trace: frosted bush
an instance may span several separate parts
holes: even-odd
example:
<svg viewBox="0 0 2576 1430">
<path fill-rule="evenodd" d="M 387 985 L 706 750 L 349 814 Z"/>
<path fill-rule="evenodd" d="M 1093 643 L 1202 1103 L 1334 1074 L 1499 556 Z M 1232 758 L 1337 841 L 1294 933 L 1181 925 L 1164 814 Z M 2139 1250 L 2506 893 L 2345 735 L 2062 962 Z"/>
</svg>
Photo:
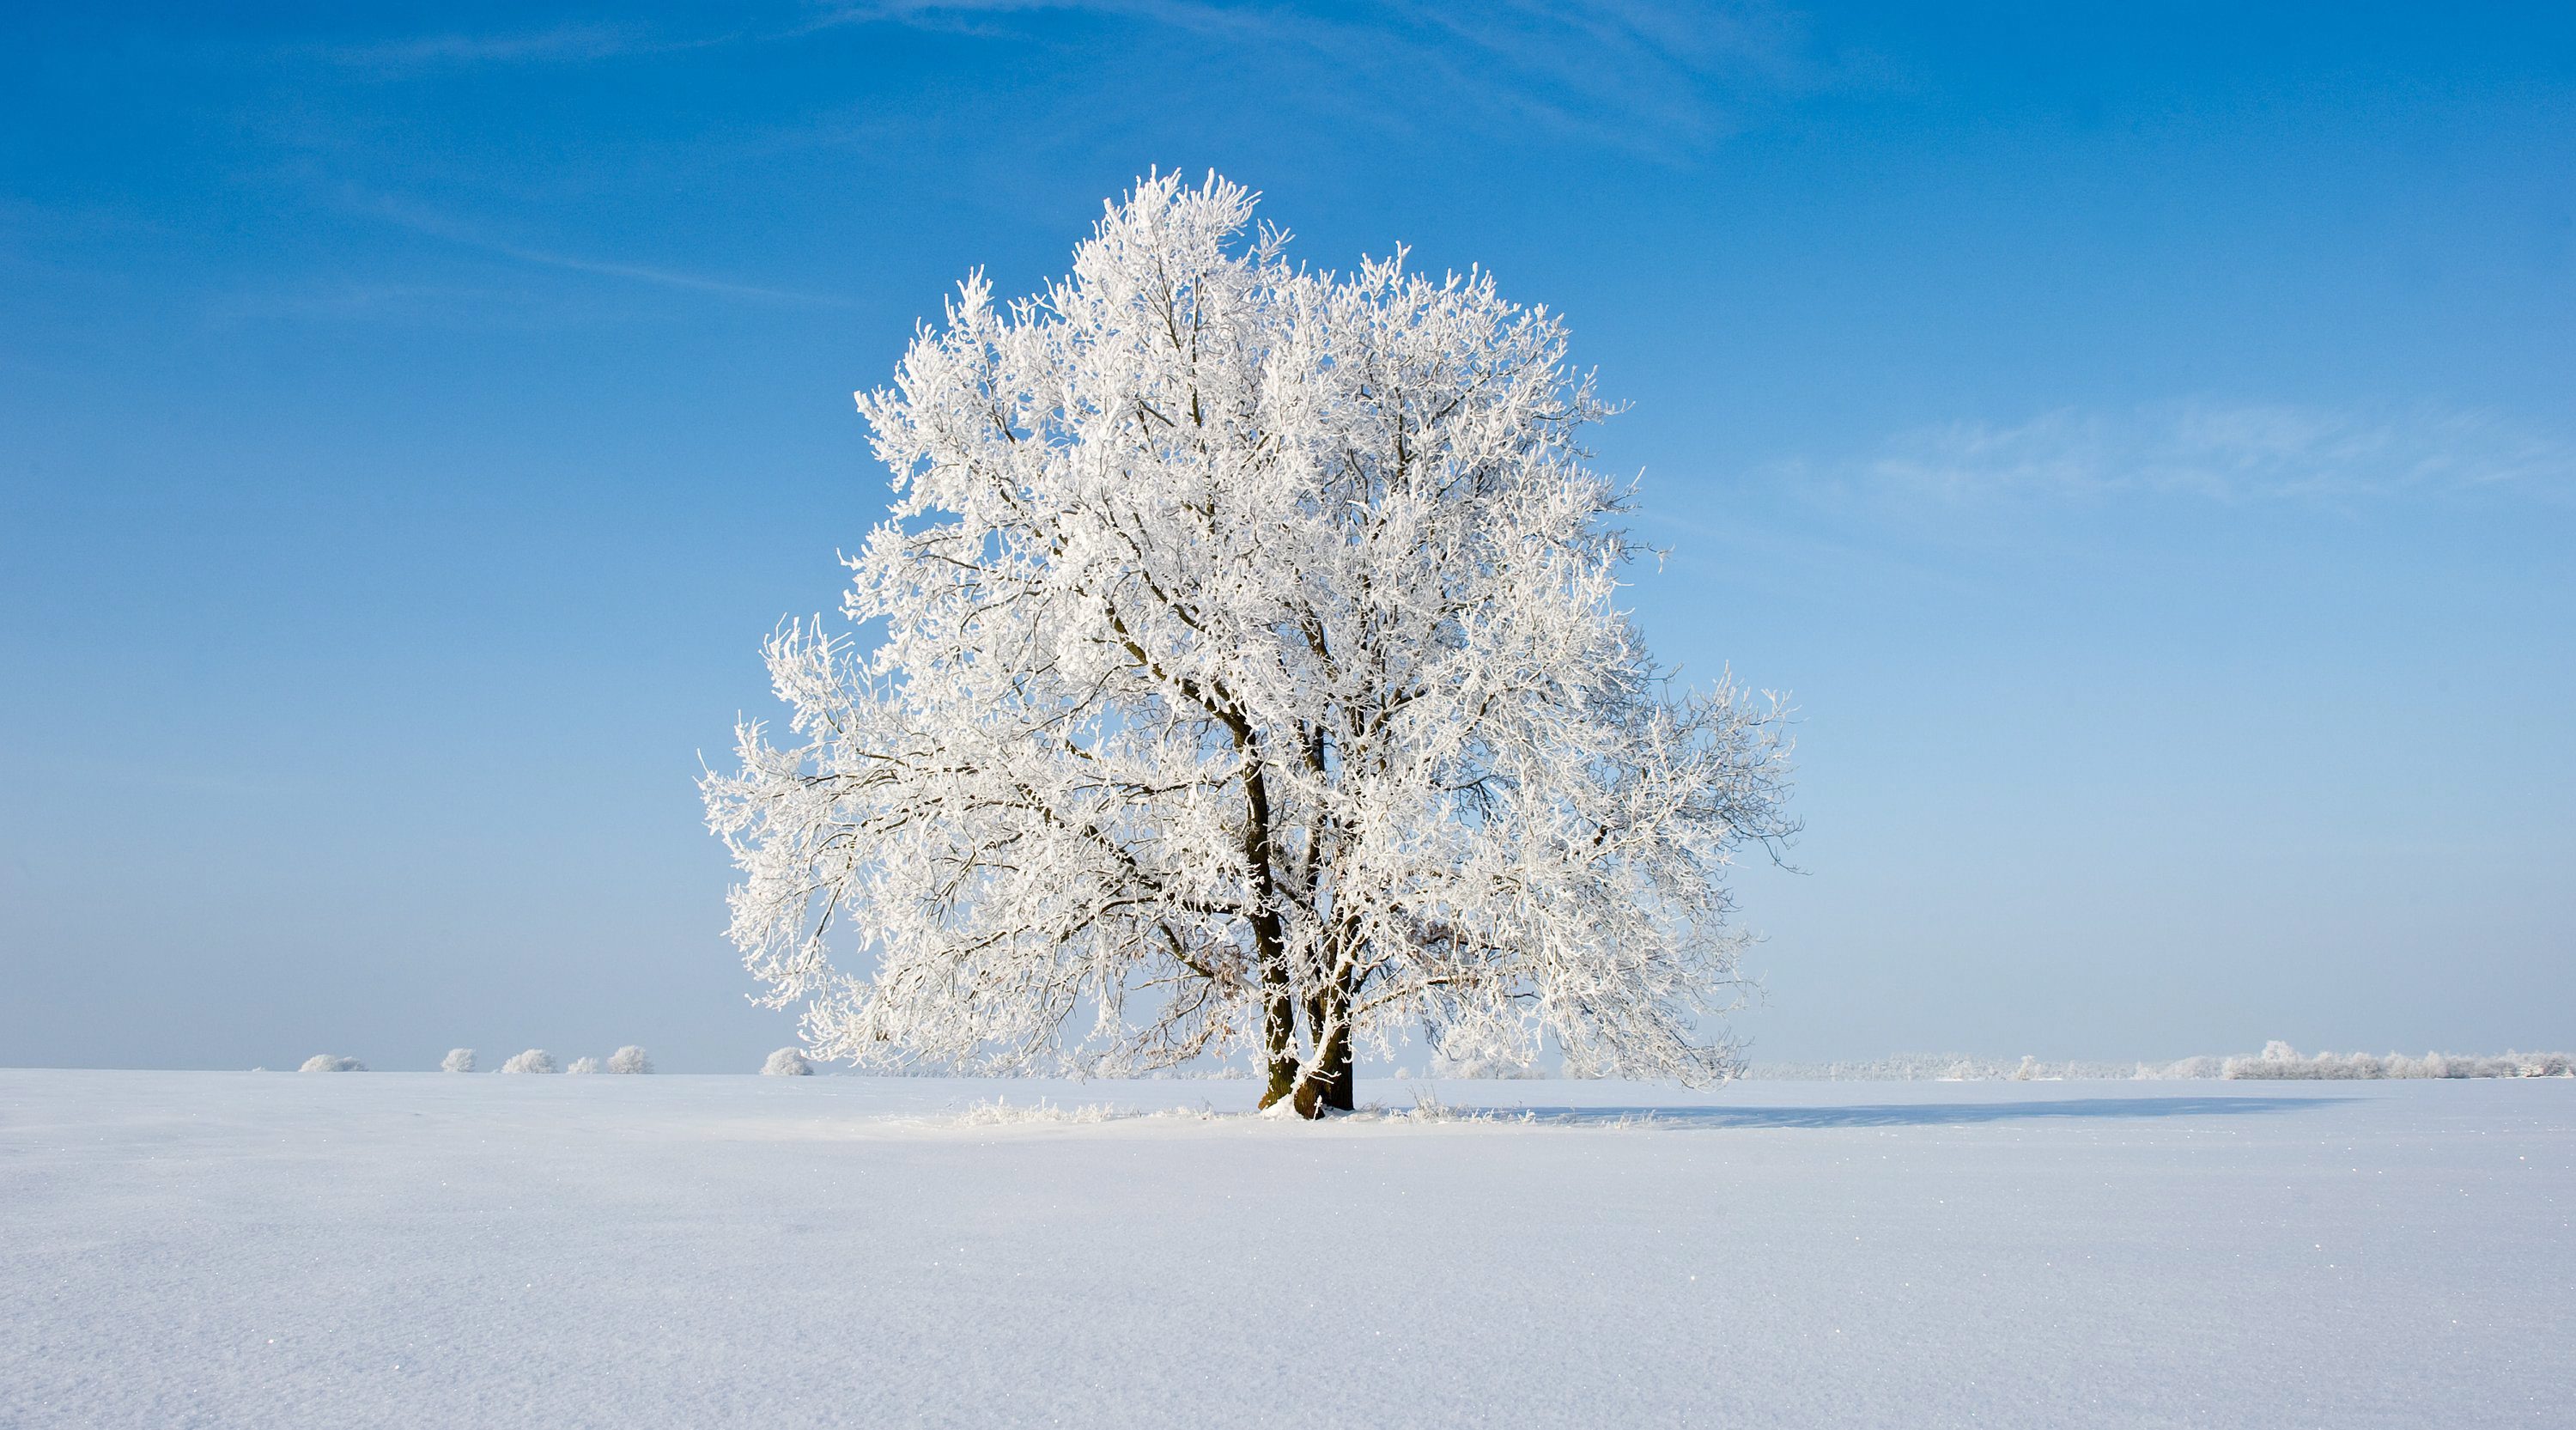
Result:
<svg viewBox="0 0 2576 1430">
<path fill-rule="evenodd" d="M 2140 1079 L 2173 1080 L 2218 1078 L 2224 1074 L 2226 1059 L 2214 1056 L 2199 1056 L 2184 1059 L 2168 1064 L 2156 1064 L 2140 1063 L 2134 1076 Z"/>
<path fill-rule="evenodd" d="M 1518 1054 L 1498 1056 L 1453 1056 L 1444 1051 L 1435 1050 L 1428 1059 L 1427 1070 L 1430 1077 L 1460 1080 L 1538 1080 L 1549 1076 L 1544 1069 Z"/>
<path fill-rule="evenodd" d="M 569 1074 L 597 1074 L 603 1072 L 603 1065 L 597 1057 L 584 1056 L 575 1059 L 566 1070 Z"/>
<path fill-rule="evenodd" d="M 799 1049 L 792 1047 L 783 1047 L 769 1055 L 761 1070 L 763 1076 L 802 1076 L 811 1075 L 814 1069 Z"/>
<path fill-rule="evenodd" d="M 2139 1075 L 2140 1064 L 2074 1061 L 2051 1063 L 2027 1055 L 2016 1062 L 1989 1061 L 1954 1054 L 1934 1055 L 1908 1054 L 1875 1059 L 1818 1063 L 1763 1063 L 1750 1066 L 1745 1075 L 1755 1079 L 1793 1081 L 1939 1081 L 2110 1079 Z"/>
<path fill-rule="evenodd" d="M 2477 1056 L 2428 1052 L 2421 1059 L 2393 1052 L 2383 1057 L 2366 1053 L 2301 1055 L 2284 1042 L 2273 1041 L 2259 1057 L 2226 1059 L 2221 1076 L 2231 1079 L 2316 1080 L 2434 1079 L 2566 1076 L 2576 1073 L 2576 1061 L 2563 1053 L 2507 1053 L 2501 1056 Z"/>
<path fill-rule="evenodd" d="M 448 1073 L 473 1073 L 476 1068 L 476 1059 L 475 1050 L 468 1048 L 455 1048 L 448 1051 L 441 1064 L 441 1071 Z"/>
<path fill-rule="evenodd" d="M 557 1064 L 550 1054 L 543 1050 L 531 1048 L 512 1056 L 503 1064 L 501 1071 L 505 1073 L 554 1073 L 558 1071 Z"/>
<path fill-rule="evenodd" d="M 617 1074 L 648 1074 L 654 1071 L 652 1063 L 646 1050 L 638 1045 L 626 1045 L 619 1048 L 607 1061 L 606 1071 Z"/>
<path fill-rule="evenodd" d="M 2170 1063 L 2046 1063 L 2026 1056 L 2018 1066 L 1961 1057 L 1908 1055 L 1854 1062 L 1758 1064 L 1747 1070 L 1750 1077 L 1769 1080 L 1980 1080 L 2131 1079 L 2348 1080 L 2576 1076 L 2576 1058 L 2564 1053 L 2509 1053 L 2491 1057 L 2430 1053 L 2423 1056 L 2319 1053 L 2310 1057 L 2275 1039 L 2257 1055 L 2187 1057 Z"/>
<path fill-rule="evenodd" d="M 366 1070 L 364 1064 L 355 1058 L 328 1054 L 317 1054 L 304 1062 L 298 1070 L 306 1073 L 325 1072 L 357 1072 Z"/>
</svg>

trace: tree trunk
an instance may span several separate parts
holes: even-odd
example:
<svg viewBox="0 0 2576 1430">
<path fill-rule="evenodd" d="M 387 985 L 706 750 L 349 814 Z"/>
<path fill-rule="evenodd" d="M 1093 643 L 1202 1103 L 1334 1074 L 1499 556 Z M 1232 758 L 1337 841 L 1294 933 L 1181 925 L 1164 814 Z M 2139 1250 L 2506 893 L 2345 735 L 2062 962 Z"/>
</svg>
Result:
<svg viewBox="0 0 2576 1430">
<path fill-rule="evenodd" d="M 1267 1082 L 1266 1090 L 1259 1103 L 1260 1108 L 1265 1110 L 1292 1093 L 1299 1068 L 1294 1048 L 1294 1003 L 1286 988 L 1283 971 L 1282 979 L 1267 988 L 1264 1024 Z"/>
<path fill-rule="evenodd" d="M 1354 1111 L 1355 1078 L 1352 1037 L 1347 1022 L 1347 998 L 1334 990 L 1307 1000 L 1308 1027 L 1321 1042 L 1305 1075 L 1295 1088 L 1295 1109 L 1302 1118 L 1318 1118 L 1328 1111 Z"/>
<path fill-rule="evenodd" d="M 1273 849 L 1271 810 L 1266 783 L 1248 725 L 1239 715 L 1227 718 L 1238 752 L 1247 757 L 1243 778 L 1246 813 L 1243 836 L 1244 856 L 1253 876 L 1256 905 L 1250 920 L 1264 992 L 1264 1034 L 1267 1086 L 1259 1106 L 1265 1110 L 1293 1093 L 1299 1068 L 1294 1049 L 1294 999 L 1289 986 L 1284 933 L 1279 916 L 1271 860 Z"/>
<path fill-rule="evenodd" d="M 1295 1109 L 1299 1116 L 1309 1119 L 1321 1118 L 1329 1111 L 1348 1112 L 1354 1110 L 1354 1079 L 1351 1049 L 1347 1035 L 1336 1034 L 1318 1057 L 1316 1068 L 1295 1087 Z"/>
</svg>

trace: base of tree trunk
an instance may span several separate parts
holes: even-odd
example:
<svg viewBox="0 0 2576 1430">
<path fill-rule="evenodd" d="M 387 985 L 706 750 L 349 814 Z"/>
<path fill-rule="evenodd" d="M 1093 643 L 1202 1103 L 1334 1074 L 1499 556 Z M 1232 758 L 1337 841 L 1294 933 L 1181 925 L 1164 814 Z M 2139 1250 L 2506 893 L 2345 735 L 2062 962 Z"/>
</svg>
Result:
<svg viewBox="0 0 2576 1430">
<path fill-rule="evenodd" d="M 1353 1070 L 1349 1058 L 1345 1055 L 1329 1070 L 1310 1077 L 1298 1091 L 1297 1110 L 1300 1115 L 1311 1119 L 1322 1116 L 1328 1111 L 1349 1112 L 1355 1109 Z"/>
<path fill-rule="evenodd" d="M 1257 1106 L 1265 1112 L 1286 1099 L 1297 1116 L 1311 1120 L 1336 1112 L 1355 1111 L 1355 1068 L 1347 1043 L 1327 1051 L 1322 1068 L 1310 1071 L 1295 1064 L 1272 1063 L 1269 1084 Z"/>
</svg>

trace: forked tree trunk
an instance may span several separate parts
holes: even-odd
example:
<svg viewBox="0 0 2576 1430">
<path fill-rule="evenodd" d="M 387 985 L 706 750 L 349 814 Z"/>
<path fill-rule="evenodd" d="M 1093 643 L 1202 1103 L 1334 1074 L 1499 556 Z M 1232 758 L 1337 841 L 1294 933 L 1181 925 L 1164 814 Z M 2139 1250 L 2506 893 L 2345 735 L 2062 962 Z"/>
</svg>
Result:
<svg viewBox="0 0 2576 1430">
<path fill-rule="evenodd" d="M 1273 999 L 1265 1022 L 1268 1082 L 1259 1106 L 1265 1110 L 1288 1098 L 1296 1115 L 1310 1120 L 1322 1117 L 1329 1111 L 1354 1111 L 1355 1075 L 1352 1037 L 1337 1010 L 1328 1009 L 1326 999 L 1339 997 L 1331 993 L 1305 1001 L 1309 1035 L 1332 1024 L 1334 1031 L 1322 1038 L 1321 1046 L 1304 1062 L 1295 1055 L 1293 1024 L 1286 1011 L 1293 1006 L 1284 996 Z"/>
<path fill-rule="evenodd" d="M 1259 901 L 1250 921 L 1264 993 L 1264 1039 L 1267 1085 L 1259 1106 L 1265 1110 L 1294 1093 L 1299 1066 L 1295 1053 L 1295 1002 L 1289 986 L 1284 932 L 1275 905 L 1270 862 L 1273 846 L 1267 781 L 1257 762 L 1247 764 L 1243 780 L 1246 814 L 1242 837 L 1245 860 L 1254 873 Z M 1238 715 L 1227 719 L 1238 752 L 1252 753 L 1251 727 Z"/>
<path fill-rule="evenodd" d="M 1351 1041 L 1346 1031 L 1336 1031 L 1317 1055 L 1315 1065 L 1295 1094 L 1295 1109 L 1300 1116 L 1311 1119 L 1320 1117 L 1327 1111 L 1347 1112 L 1354 1109 L 1354 1074 Z"/>
<path fill-rule="evenodd" d="M 1319 1045 L 1307 1073 L 1306 1085 L 1297 1102 L 1301 1116 L 1316 1117 L 1324 1110 L 1347 1111 L 1354 1110 L 1354 1075 L 1353 1040 L 1348 1023 L 1348 998 L 1336 989 L 1308 998 L 1306 1008 L 1309 1032 Z"/>
</svg>

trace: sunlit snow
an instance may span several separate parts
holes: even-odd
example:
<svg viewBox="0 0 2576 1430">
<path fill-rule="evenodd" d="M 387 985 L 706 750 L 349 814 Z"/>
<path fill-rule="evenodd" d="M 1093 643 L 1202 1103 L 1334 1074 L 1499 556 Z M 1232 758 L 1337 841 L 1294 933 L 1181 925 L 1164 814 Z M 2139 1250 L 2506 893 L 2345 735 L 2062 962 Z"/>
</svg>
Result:
<svg viewBox="0 0 2576 1430">
<path fill-rule="evenodd" d="M 0 1426 L 1741 1425 L 2565 1426 L 2576 1423 L 2576 1362 L 2567 1323 L 2576 1264 L 2576 1080 L 2304 1083 L 1738 1083 L 1701 1095 L 1635 1083 L 1362 1083 L 1385 1112 L 1313 1125 L 1248 1117 L 1250 1082 L 1008 1083 L 746 1075 L 565 1078 L 0 1071 Z"/>
</svg>

